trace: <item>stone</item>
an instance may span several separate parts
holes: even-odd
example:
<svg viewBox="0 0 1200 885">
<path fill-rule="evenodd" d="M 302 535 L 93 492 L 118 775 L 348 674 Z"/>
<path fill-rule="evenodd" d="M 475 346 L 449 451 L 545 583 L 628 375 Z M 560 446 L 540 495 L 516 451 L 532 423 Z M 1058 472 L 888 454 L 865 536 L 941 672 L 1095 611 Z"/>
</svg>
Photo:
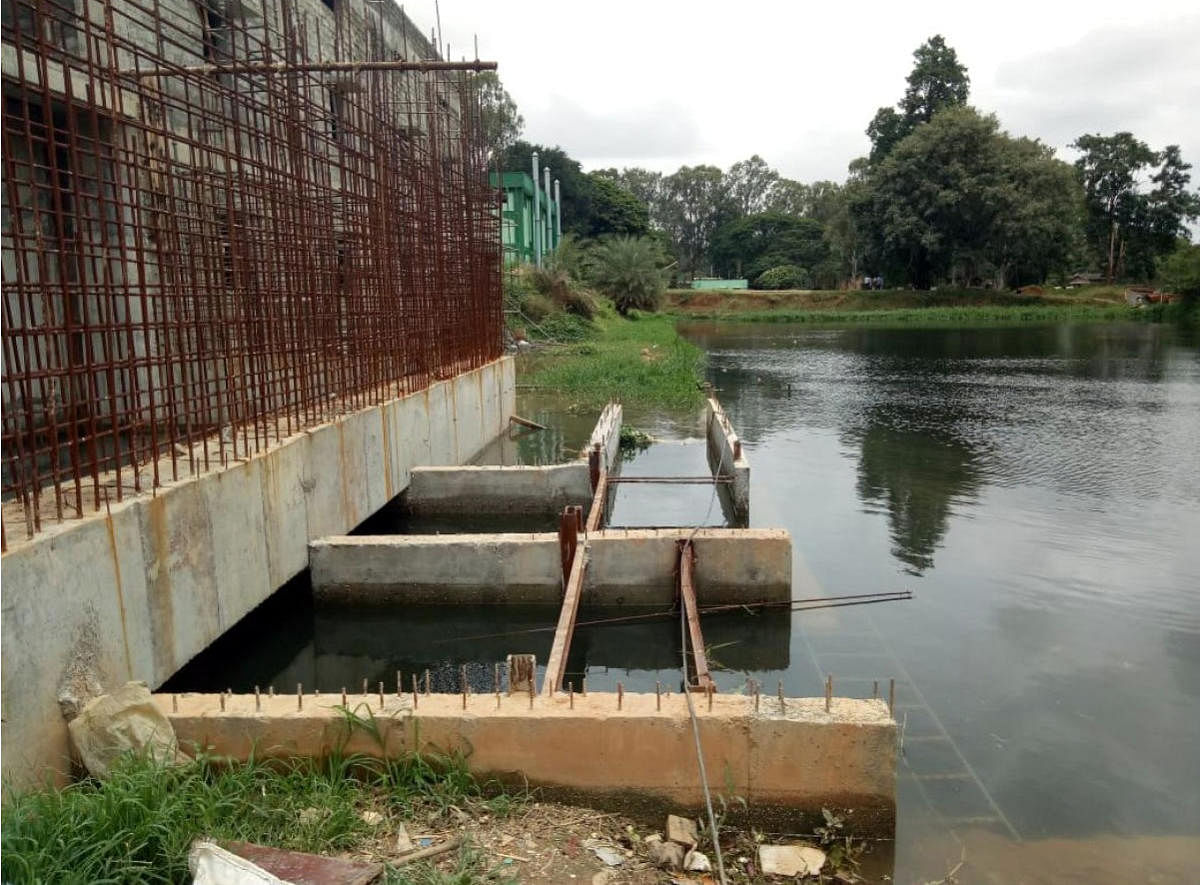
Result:
<svg viewBox="0 0 1200 885">
<path fill-rule="evenodd" d="M 397 827 L 396 849 L 397 853 L 402 854 L 414 851 L 415 847 L 405 825 L 402 821 Z"/>
<path fill-rule="evenodd" d="M 648 854 L 650 860 L 657 868 L 665 870 L 682 870 L 685 857 L 684 848 L 675 842 L 659 842 L 651 845 Z"/>
<path fill-rule="evenodd" d="M 611 867 L 619 866 L 624 863 L 625 858 L 622 853 L 618 850 L 609 846 L 594 846 L 590 849 L 597 857 L 607 865 Z"/>
<path fill-rule="evenodd" d="M 697 846 L 699 840 L 696 826 L 694 820 L 674 815 L 668 815 L 666 826 L 666 838 L 670 841 L 689 847 Z"/>
<path fill-rule="evenodd" d="M 613 879 L 613 873 L 609 870 L 603 870 L 597 873 L 591 878 L 592 885 L 608 885 Z"/>
<path fill-rule="evenodd" d="M 801 876 L 817 875 L 825 864 L 826 856 L 824 852 L 812 846 L 798 845 L 759 845 L 759 865 L 762 873 L 768 875 Z"/>
<path fill-rule="evenodd" d="M 712 868 L 709 860 L 706 855 L 693 849 L 686 857 L 684 863 L 684 870 L 692 872 L 710 872 Z"/>
<path fill-rule="evenodd" d="M 170 722 L 153 701 L 148 688 L 144 682 L 129 682 L 110 693 L 91 698 L 68 724 L 70 739 L 88 772 L 99 779 L 107 777 L 111 766 L 128 753 L 144 754 L 164 763 L 177 763 L 187 759 L 179 752 L 174 730 Z"/>
</svg>

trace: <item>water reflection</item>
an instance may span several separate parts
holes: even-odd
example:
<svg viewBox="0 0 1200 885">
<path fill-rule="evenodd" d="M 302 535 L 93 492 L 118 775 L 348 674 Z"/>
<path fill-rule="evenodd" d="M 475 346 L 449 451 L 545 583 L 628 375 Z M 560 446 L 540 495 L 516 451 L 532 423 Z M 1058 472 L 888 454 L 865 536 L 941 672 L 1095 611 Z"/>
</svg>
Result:
<svg viewBox="0 0 1200 885">
<path fill-rule="evenodd" d="M 952 503 L 973 497 L 978 484 L 976 459 L 968 448 L 953 437 L 897 427 L 881 410 L 876 420 L 870 420 L 865 431 L 857 435 L 860 448 L 857 491 L 865 505 L 886 508 L 893 543 L 892 552 L 910 574 L 919 575 L 934 565 L 934 554 L 947 530 Z"/>
</svg>

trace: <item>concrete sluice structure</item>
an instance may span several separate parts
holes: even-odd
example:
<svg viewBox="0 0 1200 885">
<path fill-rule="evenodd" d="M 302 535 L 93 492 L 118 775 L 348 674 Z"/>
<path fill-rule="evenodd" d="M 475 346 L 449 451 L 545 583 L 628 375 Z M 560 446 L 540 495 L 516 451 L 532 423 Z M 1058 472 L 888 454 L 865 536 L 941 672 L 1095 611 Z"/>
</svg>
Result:
<svg viewBox="0 0 1200 885">
<path fill-rule="evenodd" d="M 607 407 L 579 460 L 557 465 L 417 468 L 399 506 L 427 518 L 482 513 L 516 516 L 562 512 L 558 533 L 331 536 L 310 543 L 311 578 L 317 621 L 313 668 L 321 683 L 353 687 L 344 705 L 382 726 L 382 745 L 346 729 L 338 694 L 289 697 L 285 712 L 264 716 L 263 698 L 196 696 L 171 696 L 172 718 L 182 736 L 236 757 L 251 751 L 325 753 L 342 746 L 371 755 L 416 748 L 463 752 L 472 770 L 485 777 L 540 786 L 553 793 L 636 808 L 700 808 L 702 796 L 682 679 L 671 692 L 586 692 L 588 667 L 682 672 L 693 698 L 709 778 L 749 802 L 755 817 L 819 820 L 821 807 L 854 808 L 854 829 L 861 835 L 890 834 L 894 821 L 896 723 L 883 699 L 790 699 L 748 684 L 744 695 L 717 696 L 706 658 L 707 641 L 741 640 L 722 650 L 723 668 L 748 672 L 788 669 L 791 632 L 792 546 L 783 530 L 731 528 L 605 529 L 604 518 L 620 491 L 619 458 L 620 407 Z M 710 398 L 705 417 L 710 482 L 727 512 L 748 519 L 750 464 L 720 403 Z M 440 692 L 428 693 L 430 672 L 416 662 L 444 659 L 447 642 L 469 643 L 471 664 L 438 676 Z M 748 607 L 758 614 L 701 635 L 699 615 L 712 606 Z M 534 658 L 534 678 L 514 693 L 515 673 L 496 662 L 522 655 Z M 401 668 L 388 683 L 366 684 L 363 672 L 379 673 L 382 660 Z M 703 482 L 705 477 L 635 477 L 625 481 L 648 483 Z M 692 639 L 685 667 L 677 646 L 682 618 Z M 464 608 L 452 621 L 460 636 L 448 636 L 443 620 L 446 605 Z M 638 613 L 669 614 L 676 615 L 642 622 Z"/>
</svg>

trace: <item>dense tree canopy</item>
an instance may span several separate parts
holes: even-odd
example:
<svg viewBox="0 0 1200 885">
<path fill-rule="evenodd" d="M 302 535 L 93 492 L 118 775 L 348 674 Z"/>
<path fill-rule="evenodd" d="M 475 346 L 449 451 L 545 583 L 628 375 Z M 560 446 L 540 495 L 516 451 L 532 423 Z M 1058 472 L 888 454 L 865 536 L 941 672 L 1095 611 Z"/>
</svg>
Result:
<svg viewBox="0 0 1200 885">
<path fill-rule="evenodd" d="M 1085 231 L 1088 247 L 1096 264 L 1104 269 L 1109 281 L 1127 274 L 1142 278 L 1152 275 L 1156 259 L 1172 251 L 1177 237 L 1186 233 L 1185 223 L 1200 215 L 1200 197 L 1188 190 L 1190 165 L 1183 161 L 1177 145 L 1170 145 L 1158 153 L 1126 131 L 1109 136 L 1096 134 L 1082 135 L 1073 145 L 1081 154 L 1075 165 L 1084 192 L 1086 209 Z M 1148 172 L 1151 187 L 1148 191 L 1143 181 Z"/>
<path fill-rule="evenodd" d="M 784 265 L 794 265 L 809 271 L 825 262 L 829 252 L 822 225 L 813 219 L 773 212 L 766 212 L 741 217 L 727 222 L 716 229 L 712 240 L 711 255 L 714 271 L 721 276 L 756 280 L 765 270 Z"/>
<path fill-rule="evenodd" d="M 966 67 L 959 62 L 955 50 L 947 45 L 942 35 L 934 35 L 914 51 L 914 66 L 907 79 L 907 88 L 904 96 L 898 104 L 899 112 L 892 108 L 880 108 L 868 126 L 867 134 L 872 144 L 870 162 L 875 163 L 882 161 L 892 149 L 920 124 L 930 122 L 936 113 L 946 108 L 965 105 L 969 96 L 969 78 Z"/>
</svg>

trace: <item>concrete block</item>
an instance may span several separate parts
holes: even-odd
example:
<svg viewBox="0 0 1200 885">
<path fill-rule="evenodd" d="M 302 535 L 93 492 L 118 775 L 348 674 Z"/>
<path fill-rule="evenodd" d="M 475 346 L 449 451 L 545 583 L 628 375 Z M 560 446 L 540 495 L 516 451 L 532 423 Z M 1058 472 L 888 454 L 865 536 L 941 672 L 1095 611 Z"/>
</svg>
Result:
<svg viewBox="0 0 1200 885">
<path fill-rule="evenodd" d="M 207 482 L 185 482 L 161 490 L 140 508 L 142 541 L 147 579 L 147 593 L 144 602 L 149 615 L 154 668 L 151 683 L 158 685 L 221 633 L 223 622 L 217 585 L 216 554 L 205 486 Z M 217 474 L 209 474 L 206 478 L 211 482 Z"/>
<path fill-rule="evenodd" d="M 307 567 L 307 541 L 310 536 L 307 519 L 306 473 L 309 462 L 309 437 L 301 433 L 276 450 L 258 458 L 262 492 L 263 524 L 269 585 L 273 588 L 279 587 Z"/>
<path fill-rule="evenodd" d="M 155 697 L 172 722 L 182 746 L 199 745 L 231 758 L 305 756 L 320 757 L 339 746 L 343 752 L 392 757 L 419 750 L 463 751 L 469 767 L 478 776 L 540 787 L 547 796 L 583 797 L 599 805 L 614 800 L 647 813 L 663 811 L 698 812 L 704 805 L 686 699 L 677 693 L 664 697 L 659 711 L 654 694 L 625 693 L 619 710 L 614 693 L 575 695 L 573 709 L 567 695 L 537 696 L 531 709 L 527 695 L 502 696 L 499 710 L 492 694 L 469 696 L 466 711 L 459 695 L 421 696 L 414 708 L 411 696 L 386 695 L 382 708 L 377 697 L 357 695 L 349 702 L 363 716 L 369 711 L 379 729 L 379 740 L 360 730 L 350 735 L 336 698 L 306 696 L 300 712 L 293 697 L 263 698 L 263 710 L 256 713 L 253 696 L 235 696 L 221 712 L 217 695 L 180 695 L 178 713 L 171 713 L 171 697 Z M 736 796 L 745 797 L 753 819 L 778 821 L 819 818 L 822 807 L 855 809 L 850 825 L 855 836 L 891 835 L 894 830 L 896 725 L 882 701 L 837 699 L 830 714 L 824 711 L 824 699 L 786 699 L 786 712 L 754 711 L 751 697 L 719 695 L 697 712 L 701 746 L 710 780 Z"/>
<path fill-rule="evenodd" d="M 453 513 L 457 512 L 503 514 L 560 513 L 566 505 L 588 506 L 592 497 L 587 463 L 576 461 L 571 463 L 539 467 L 511 466 L 419 467 L 411 470 L 409 486 L 403 497 L 404 506 L 414 513 Z"/>
<path fill-rule="evenodd" d="M 388 602 L 466 604 L 486 602 L 543 603 L 558 606 L 562 597 L 561 560 L 556 533 L 516 533 L 421 536 L 329 536 L 310 545 L 311 580 L 316 598 L 370 604 Z M 790 599 L 791 541 L 785 530 L 703 529 L 693 534 L 689 529 L 596 531 L 587 539 L 589 562 L 585 577 L 583 605 L 670 604 L 674 599 L 674 576 L 678 540 L 692 536 L 696 552 L 696 588 L 702 604 L 742 603 Z"/>
<path fill-rule="evenodd" d="M 344 488 L 341 471 L 342 459 L 342 436 L 338 426 L 332 423 L 322 425 L 308 432 L 308 451 L 307 466 L 304 479 L 306 521 L 310 537 L 319 537 L 326 534 L 343 532 L 350 523 L 347 517 L 348 508 L 343 498 Z"/>
<path fill-rule="evenodd" d="M 182 650 L 190 657 L 246 615 L 272 592 L 265 526 L 261 461 L 251 460 L 214 474 L 211 481 L 202 484 L 211 532 L 213 563 L 212 585 L 218 596 L 219 629 L 214 635 L 197 637 L 202 644 L 192 651 L 189 645 Z"/>
<path fill-rule="evenodd" d="M 729 477 L 732 481 L 722 491 L 730 500 L 737 518 L 743 520 L 748 519 L 750 467 L 745 451 L 720 403 L 711 396 L 707 401 L 706 435 L 710 462 L 714 475 Z"/>
</svg>

